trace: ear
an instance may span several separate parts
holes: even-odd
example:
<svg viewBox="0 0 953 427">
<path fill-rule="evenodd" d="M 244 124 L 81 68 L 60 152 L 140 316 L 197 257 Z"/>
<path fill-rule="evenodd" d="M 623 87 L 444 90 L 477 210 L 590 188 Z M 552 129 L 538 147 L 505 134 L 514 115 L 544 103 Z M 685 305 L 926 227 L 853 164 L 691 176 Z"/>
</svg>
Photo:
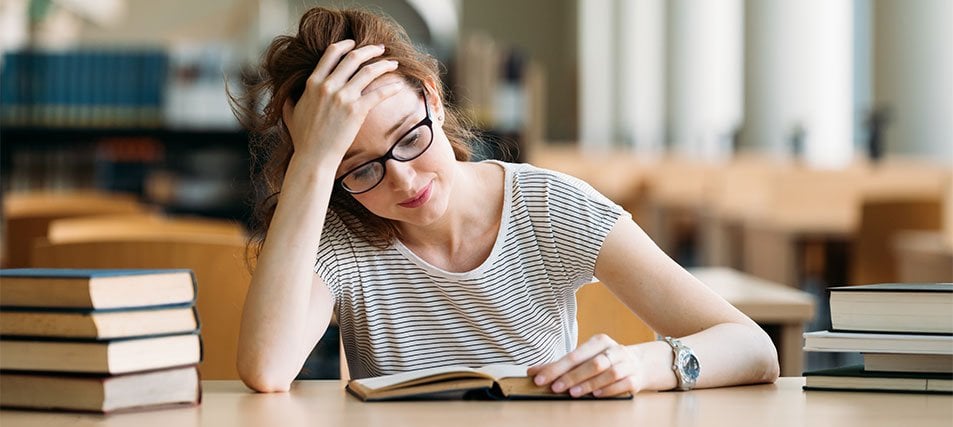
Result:
<svg viewBox="0 0 953 427">
<path fill-rule="evenodd" d="M 427 99 L 430 104 L 430 107 L 434 117 L 435 122 L 443 124 L 444 114 L 445 113 L 443 103 L 439 96 L 439 92 L 437 89 L 437 83 L 432 80 L 424 80 L 423 84 L 427 93 Z"/>
</svg>

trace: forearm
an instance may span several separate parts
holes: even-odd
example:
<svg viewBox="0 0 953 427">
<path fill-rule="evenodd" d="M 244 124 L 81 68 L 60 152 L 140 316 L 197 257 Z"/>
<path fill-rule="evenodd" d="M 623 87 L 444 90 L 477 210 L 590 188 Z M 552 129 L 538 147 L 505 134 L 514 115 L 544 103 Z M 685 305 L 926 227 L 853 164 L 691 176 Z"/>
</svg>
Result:
<svg viewBox="0 0 953 427">
<path fill-rule="evenodd" d="M 266 391 L 285 388 L 293 379 L 310 350 L 315 328 L 324 330 L 318 322 L 323 322 L 326 327 L 330 310 L 330 301 L 315 301 L 312 294 L 313 266 L 330 197 L 334 168 L 322 167 L 293 158 L 287 171 L 280 196 L 246 297 L 239 340 L 238 367 L 244 381 L 257 390 Z M 308 319 L 312 304 L 327 306 L 328 315 L 320 319 Z"/>
<path fill-rule="evenodd" d="M 696 387 L 703 388 L 775 381 L 779 372 L 776 349 L 767 334 L 757 326 L 734 323 L 723 323 L 689 336 L 679 338 L 683 343 L 692 348 L 699 361 L 700 373 Z M 641 389 L 652 390 L 669 390 L 676 387 L 677 379 L 672 369 L 673 357 L 672 348 L 663 341 L 657 341 L 628 347 L 640 357 L 635 358 L 640 361 L 640 374 L 644 375 Z"/>
</svg>

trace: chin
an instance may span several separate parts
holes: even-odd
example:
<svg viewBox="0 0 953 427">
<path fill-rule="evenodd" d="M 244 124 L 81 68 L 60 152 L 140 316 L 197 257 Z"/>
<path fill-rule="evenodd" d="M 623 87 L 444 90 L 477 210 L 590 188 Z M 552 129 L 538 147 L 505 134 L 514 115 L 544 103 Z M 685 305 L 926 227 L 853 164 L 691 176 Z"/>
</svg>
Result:
<svg viewBox="0 0 953 427">
<path fill-rule="evenodd" d="M 407 215 L 404 215 L 405 218 L 401 221 L 420 226 L 428 226 L 436 222 L 441 218 L 442 218 L 447 209 L 447 201 L 444 197 L 439 200 L 430 200 L 427 204 L 416 209 Z"/>
</svg>

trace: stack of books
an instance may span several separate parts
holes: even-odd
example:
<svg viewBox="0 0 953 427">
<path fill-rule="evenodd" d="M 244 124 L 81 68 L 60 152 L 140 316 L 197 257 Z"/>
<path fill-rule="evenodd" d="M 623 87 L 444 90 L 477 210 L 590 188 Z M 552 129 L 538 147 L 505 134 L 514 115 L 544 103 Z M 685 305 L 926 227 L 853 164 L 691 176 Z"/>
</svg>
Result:
<svg viewBox="0 0 953 427">
<path fill-rule="evenodd" d="M 804 333 L 806 351 L 835 352 L 861 352 L 864 364 L 805 372 L 807 390 L 852 390 L 897 391 L 933 393 L 953 393 L 953 283 L 939 284 L 882 284 L 830 288 L 831 330 Z"/>
<path fill-rule="evenodd" d="M 194 276 L 190 270 L 85 270 L 63 269 L 0 269 L 0 407 L 13 408 L 108 412 L 200 403 L 201 393 L 197 366 L 201 359 L 201 343 L 198 317 L 194 307 L 196 288 Z"/>
</svg>

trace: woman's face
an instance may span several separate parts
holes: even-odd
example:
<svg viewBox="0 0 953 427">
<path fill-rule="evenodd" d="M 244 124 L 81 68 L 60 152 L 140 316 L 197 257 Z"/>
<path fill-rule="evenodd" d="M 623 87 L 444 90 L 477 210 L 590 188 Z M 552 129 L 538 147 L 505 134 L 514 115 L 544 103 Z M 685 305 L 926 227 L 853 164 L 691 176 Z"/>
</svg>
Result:
<svg viewBox="0 0 953 427">
<path fill-rule="evenodd" d="M 455 175 L 455 158 L 450 144 L 442 130 L 442 108 L 433 93 L 428 93 L 427 100 L 432 116 L 433 142 L 419 157 L 404 162 L 391 158 L 384 162 L 384 175 L 382 181 L 369 191 L 351 196 L 371 212 L 380 217 L 422 226 L 431 224 L 446 212 Z M 427 135 L 426 127 L 411 130 L 427 116 L 421 92 L 403 82 L 404 87 L 399 93 L 383 101 L 370 111 L 353 143 L 337 171 L 336 177 L 340 178 L 345 173 L 369 161 L 380 158 L 398 143 L 402 146 L 422 134 Z M 389 73 L 368 86 L 367 92 L 385 84 L 403 81 L 401 77 Z"/>
</svg>

